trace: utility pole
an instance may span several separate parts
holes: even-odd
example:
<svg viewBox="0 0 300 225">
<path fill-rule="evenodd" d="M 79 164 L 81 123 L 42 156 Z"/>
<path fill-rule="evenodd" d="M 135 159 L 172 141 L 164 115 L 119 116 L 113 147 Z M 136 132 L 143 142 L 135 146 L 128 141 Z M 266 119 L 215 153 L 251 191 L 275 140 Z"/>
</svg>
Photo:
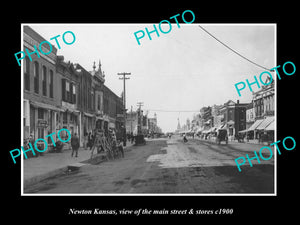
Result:
<svg viewBox="0 0 300 225">
<path fill-rule="evenodd" d="M 138 102 L 137 105 L 139 107 L 138 122 L 138 134 L 141 134 L 142 133 L 142 129 L 140 128 L 142 128 L 141 113 L 141 106 L 143 106 L 143 102 Z"/>
<path fill-rule="evenodd" d="M 118 78 L 124 81 L 123 82 L 123 111 L 124 123 L 124 127 L 123 146 L 126 146 L 126 139 L 127 141 L 126 132 L 126 96 L 125 81 L 131 78 L 125 77 L 127 75 L 131 75 L 131 73 L 128 73 L 124 72 L 123 73 L 119 73 L 117 74 L 122 76 L 124 77 Z"/>
<path fill-rule="evenodd" d="M 131 107 L 131 135 L 133 132 L 133 122 L 132 119 L 133 121 L 132 112 L 132 105 Z"/>
</svg>

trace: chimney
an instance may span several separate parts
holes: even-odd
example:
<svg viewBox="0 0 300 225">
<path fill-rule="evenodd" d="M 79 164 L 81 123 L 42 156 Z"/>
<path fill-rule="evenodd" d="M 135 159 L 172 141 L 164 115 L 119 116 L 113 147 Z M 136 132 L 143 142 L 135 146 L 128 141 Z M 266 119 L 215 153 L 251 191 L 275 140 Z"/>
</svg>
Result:
<svg viewBox="0 0 300 225">
<path fill-rule="evenodd" d="M 237 100 L 237 104 L 239 104 L 239 100 Z"/>
</svg>

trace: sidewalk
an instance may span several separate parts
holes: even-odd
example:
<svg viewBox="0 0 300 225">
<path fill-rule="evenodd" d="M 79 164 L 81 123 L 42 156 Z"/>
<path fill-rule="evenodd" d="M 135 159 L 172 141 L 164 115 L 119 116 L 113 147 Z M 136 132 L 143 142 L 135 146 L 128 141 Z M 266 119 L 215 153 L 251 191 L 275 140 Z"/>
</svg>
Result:
<svg viewBox="0 0 300 225">
<path fill-rule="evenodd" d="M 266 142 L 262 142 L 260 143 L 257 139 L 253 140 L 246 141 L 240 142 L 239 143 L 237 139 L 232 140 L 230 139 L 229 138 L 228 143 L 234 143 L 249 144 L 264 146 L 269 146 L 271 142 L 270 143 Z M 214 142 L 215 142 L 215 139 L 202 139 L 198 137 L 195 137 L 195 139 L 203 141 Z M 191 137 L 190 139 L 192 139 Z M 275 140 L 274 141 L 275 143 Z"/>
<path fill-rule="evenodd" d="M 95 154 L 96 150 L 95 149 L 93 157 L 94 158 L 90 159 L 91 154 L 91 150 L 84 150 L 81 146 L 78 151 L 78 157 L 74 157 L 75 153 L 71 158 L 72 149 L 67 149 L 60 153 L 46 153 L 42 156 L 25 159 L 23 159 L 23 187 L 26 188 L 26 187 L 37 183 L 47 178 L 55 176 L 59 174 L 67 171 L 69 165 L 77 163 L 92 163 L 96 161 L 98 163 L 105 160 L 105 153 Z M 129 142 L 127 142 L 127 146 L 123 148 L 125 150 L 133 145 Z"/>
</svg>

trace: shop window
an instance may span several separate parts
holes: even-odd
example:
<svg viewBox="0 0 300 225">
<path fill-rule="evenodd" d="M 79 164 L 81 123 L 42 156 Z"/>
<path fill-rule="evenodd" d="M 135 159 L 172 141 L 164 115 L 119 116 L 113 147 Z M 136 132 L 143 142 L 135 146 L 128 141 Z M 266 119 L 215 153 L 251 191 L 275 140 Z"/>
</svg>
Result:
<svg viewBox="0 0 300 225">
<path fill-rule="evenodd" d="M 38 128 L 38 138 L 44 138 L 44 128 Z"/>
<path fill-rule="evenodd" d="M 44 109 L 40 108 L 38 108 L 38 119 L 44 119 Z"/>
<path fill-rule="evenodd" d="M 73 117 L 74 123 L 77 123 L 77 117 L 74 113 Z"/>
<path fill-rule="evenodd" d="M 72 112 L 70 115 L 70 122 L 73 123 L 74 119 L 74 114 Z"/>
<path fill-rule="evenodd" d="M 67 123 L 67 114 L 69 113 L 65 112 L 63 114 L 63 123 Z"/>
</svg>

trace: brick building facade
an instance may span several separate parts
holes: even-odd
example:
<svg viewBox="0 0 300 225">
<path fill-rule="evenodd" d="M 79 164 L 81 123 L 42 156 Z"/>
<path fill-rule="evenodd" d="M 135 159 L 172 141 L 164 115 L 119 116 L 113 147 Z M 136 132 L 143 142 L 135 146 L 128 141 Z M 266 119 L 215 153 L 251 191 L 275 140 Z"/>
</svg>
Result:
<svg viewBox="0 0 300 225">
<path fill-rule="evenodd" d="M 61 107 L 60 76 L 56 72 L 56 55 L 57 49 L 52 45 L 52 52 L 48 55 L 40 54 L 40 58 L 36 53 L 31 54 L 29 58 L 27 55 L 22 61 L 23 73 L 23 115 L 24 137 L 27 138 L 30 134 L 35 139 L 41 138 L 45 139 L 45 136 L 56 131 L 58 127 L 57 126 L 59 113 L 62 111 Z M 23 46 L 30 52 L 34 52 L 35 50 L 34 46 L 38 46 L 42 42 L 46 40 L 28 26 L 24 26 L 23 35 Z"/>
<path fill-rule="evenodd" d="M 116 116 L 123 113 L 123 106 L 122 99 L 104 85 L 105 81 L 100 62 L 98 70 L 95 70 L 95 63 L 92 71 L 89 72 L 80 65 L 65 61 L 63 56 L 57 56 L 57 49 L 52 45 L 52 52 L 48 55 L 32 53 L 29 57 L 27 56 L 22 60 L 23 78 L 23 123 L 24 139 L 28 138 L 31 134 L 33 139 L 44 138 L 49 134 L 56 132 L 62 128 L 68 129 L 72 134 L 77 133 L 79 137 L 81 146 L 86 135 L 90 132 L 94 131 L 95 128 L 102 129 L 107 132 L 109 128 L 114 129 L 117 134 L 121 134 L 124 127 L 124 119 Z M 23 27 L 23 46 L 30 52 L 35 52 L 35 46 L 46 40 L 27 25 Z M 50 137 L 48 137 L 47 143 L 52 143 Z M 50 48 L 43 51 L 48 53 Z M 53 135 L 55 142 L 57 137 Z M 61 136 L 65 136 L 62 131 Z"/>
</svg>

